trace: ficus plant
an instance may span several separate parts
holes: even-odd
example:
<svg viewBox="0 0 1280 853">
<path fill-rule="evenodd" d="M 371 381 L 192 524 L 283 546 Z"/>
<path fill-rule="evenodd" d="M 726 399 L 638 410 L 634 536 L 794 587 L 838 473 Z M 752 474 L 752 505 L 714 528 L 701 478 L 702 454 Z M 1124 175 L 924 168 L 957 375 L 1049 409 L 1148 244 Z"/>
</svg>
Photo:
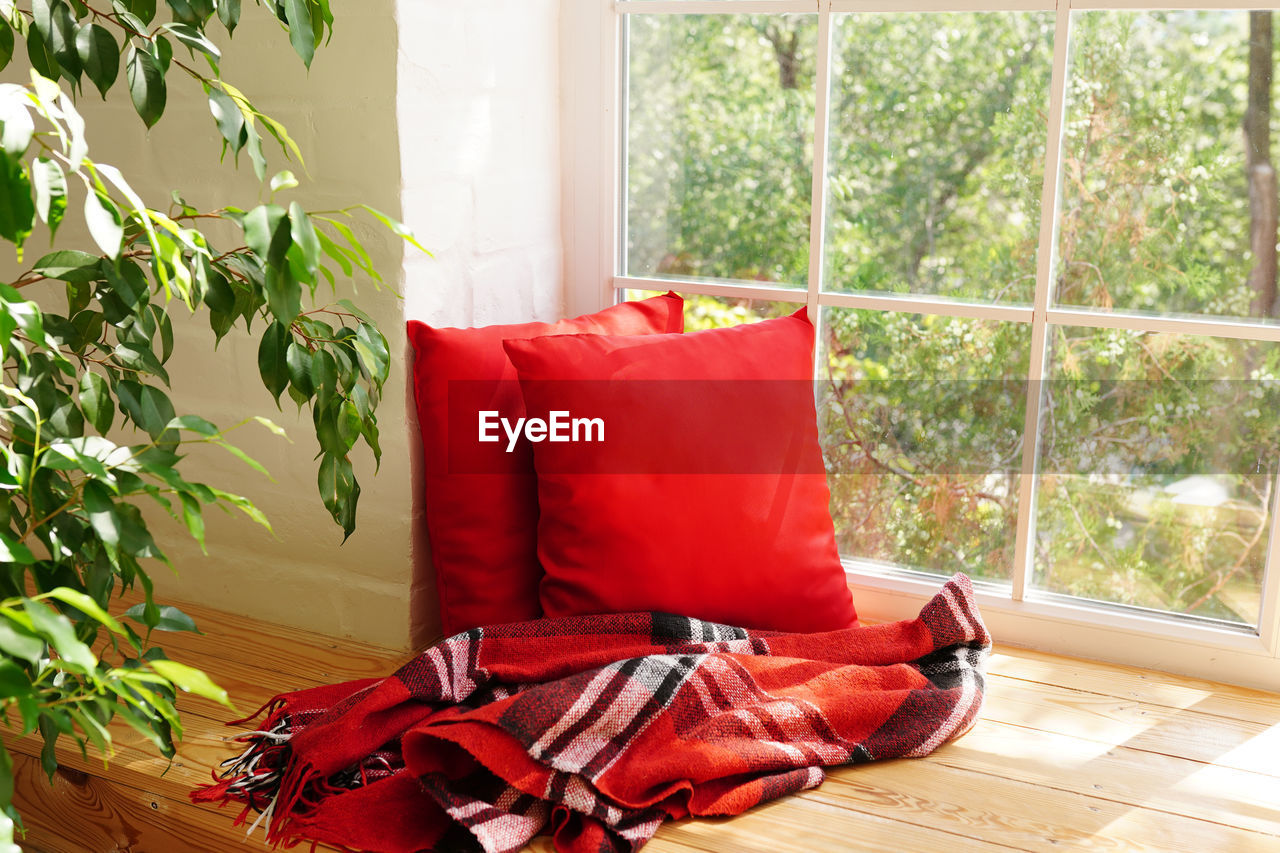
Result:
<svg viewBox="0 0 1280 853">
<path fill-rule="evenodd" d="M 380 457 L 376 409 L 389 367 L 388 342 L 367 315 L 337 292 L 341 280 L 381 280 L 352 226 L 358 217 L 370 217 L 413 243 L 403 225 L 364 205 L 323 213 L 283 199 L 298 182 L 285 170 L 268 180 L 264 138 L 275 141 L 284 159 L 302 159 L 284 126 L 257 110 L 246 95 L 221 77 L 218 36 L 230 37 L 241 16 L 240 0 L 43 0 L 0 0 L 0 67 L 7 66 L 22 43 L 31 68 L 29 84 L 0 84 L 0 238 L 14 245 L 21 268 L 28 239 L 41 222 L 52 247 L 15 280 L 0 285 L 0 453 L 0 701 L 13 738 L 38 732 L 44 739 L 42 764 L 52 779 L 60 736 L 111 755 L 111 720 L 123 721 L 170 758 L 183 730 L 174 699 L 184 690 L 226 703 L 228 695 L 199 670 L 165 656 L 154 632 L 196 629 L 188 615 L 154 600 L 150 572 L 168 561 L 141 506 L 158 505 L 204 547 L 204 513 L 213 506 L 270 527 L 264 515 L 245 497 L 184 475 L 184 457 L 192 445 L 216 445 L 258 471 L 263 467 L 233 444 L 232 431 L 247 424 L 283 432 L 263 416 L 223 426 L 175 407 L 167 364 L 175 349 L 174 316 L 199 314 L 208 320 L 211 347 L 238 326 L 257 338 L 261 381 L 278 403 L 283 395 L 310 411 L 317 441 L 319 498 L 347 537 L 353 531 L 360 488 L 349 457 L 358 442 Z M 176 190 L 163 208 L 149 206 L 119 169 L 91 158 L 88 130 L 75 101 L 123 87 L 147 128 L 162 119 L 174 77 L 187 86 L 183 96 L 204 98 L 227 154 L 247 156 L 269 199 L 252 207 L 197 211 Z M 270 0 L 260 4 L 279 21 L 293 49 L 307 65 L 333 26 L 328 0 Z M 14 821 L 12 759 L 0 745 L 0 807 Z M 82 215 L 89 237 L 79 246 L 59 246 L 60 226 L 69 214 Z M 120 596 L 132 588 L 139 603 L 125 609 Z"/>
</svg>

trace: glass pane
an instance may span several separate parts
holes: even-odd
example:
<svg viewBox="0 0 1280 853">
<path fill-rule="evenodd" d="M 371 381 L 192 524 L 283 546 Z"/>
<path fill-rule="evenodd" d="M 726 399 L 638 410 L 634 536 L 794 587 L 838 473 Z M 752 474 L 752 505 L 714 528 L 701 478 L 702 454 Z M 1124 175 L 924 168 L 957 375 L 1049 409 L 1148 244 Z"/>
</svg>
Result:
<svg viewBox="0 0 1280 853">
<path fill-rule="evenodd" d="M 1025 406 L 1030 326 L 944 317 L 828 308 L 823 311 L 822 340 L 825 375 L 821 376 L 819 420 L 832 495 L 831 508 L 842 556 L 880 561 L 945 576 L 962 570 L 977 578 L 1008 580 L 1012 569 Z"/>
<path fill-rule="evenodd" d="M 801 303 L 745 298 L 733 298 L 683 293 L 685 332 L 734 326 L 792 314 L 802 307 Z M 623 292 L 626 300 L 642 299 L 660 295 L 666 291 L 655 291 L 628 289 Z"/>
<path fill-rule="evenodd" d="M 808 281 L 816 16 L 632 15 L 628 17 L 628 71 L 625 275 L 760 281 L 803 287 Z"/>
<path fill-rule="evenodd" d="M 914 13 L 838 15 L 835 27 L 826 236 L 825 287 L 830 290 L 927 293 L 985 301 L 1030 303 L 1034 288 L 1054 20 L 1053 12 L 997 12 L 993 13 Z"/>
<path fill-rule="evenodd" d="M 1270 32 L 1272 12 L 1212 11 L 1128 12 L 1074 12 L 1065 122 L 1057 255 L 1057 302 L 1064 304 L 1164 313 L 1220 315 L 1263 319 L 1275 313 L 1276 259 L 1276 187 L 1270 123 L 1263 119 L 1270 110 L 1274 48 Z"/>
<path fill-rule="evenodd" d="M 1044 392 L 1045 411 L 1038 471 L 1035 586 L 1043 590 L 1249 625 L 1257 624 L 1280 437 L 1276 412 L 1280 410 L 1280 345 L 1177 335 L 1051 326 L 1052 371 Z"/>
</svg>

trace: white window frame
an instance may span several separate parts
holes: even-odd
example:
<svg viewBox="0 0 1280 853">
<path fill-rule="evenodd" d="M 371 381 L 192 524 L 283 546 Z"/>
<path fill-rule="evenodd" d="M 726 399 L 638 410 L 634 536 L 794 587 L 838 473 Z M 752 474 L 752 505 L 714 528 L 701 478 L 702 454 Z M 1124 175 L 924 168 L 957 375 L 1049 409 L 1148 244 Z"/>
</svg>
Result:
<svg viewBox="0 0 1280 853">
<path fill-rule="evenodd" d="M 1230 337 L 1280 343 L 1280 326 L 1218 318 L 1157 317 L 1118 311 L 1104 313 L 1090 308 L 1049 307 L 1050 277 L 1056 240 L 1055 227 L 1071 11 L 1085 10 L 1280 9 L 1280 0 L 1242 4 L 1209 0 L 1197 2 L 1136 0 L 691 0 L 564 0 L 561 11 L 562 209 L 566 303 L 571 315 L 594 311 L 615 302 L 625 289 L 672 290 L 695 294 L 806 303 L 812 316 L 823 306 L 935 314 L 943 316 L 1028 323 L 1032 330 L 1025 434 L 1036 438 L 1024 444 L 1012 584 L 1007 593 L 979 589 L 977 599 L 997 641 L 1059 653 L 1177 672 L 1280 692 L 1280 510 L 1280 481 L 1277 477 L 1258 631 L 1252 633 L 1039 593 L 1027 597 L 1034 567 L 1031 553 L 1034 473 L 1039 432 L 1039 381 L 1045 370 L 1047 330 L 1051 324 Z M 832 15 L 850 12 L 935 12 L 939 11 L 1052 11 L 1056 16 L 1042 204 L 1036 275 L 1035 297 L 1031 306 L 985 304 L 928 296 L 821 292 L 827 170 L 827 125 Z M 689 14 L 803 13 L 818 16 L 814 169 L 807 289 L 622 276 L 625 177 L 621 113 L 625 110 L 623 20 L 630 14 Z M 845 570 L 861 616 L 875 621 L 910 618 L 941 583 L 935 576 L 913 576 L 874 561 L 845 559 Z"/>
</svg>

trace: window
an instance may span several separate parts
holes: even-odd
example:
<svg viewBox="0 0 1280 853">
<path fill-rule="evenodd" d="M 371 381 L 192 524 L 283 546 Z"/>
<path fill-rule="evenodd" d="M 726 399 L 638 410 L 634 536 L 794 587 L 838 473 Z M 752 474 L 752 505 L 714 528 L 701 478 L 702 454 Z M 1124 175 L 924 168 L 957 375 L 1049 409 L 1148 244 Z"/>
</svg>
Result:
<svg viewBox="0 0 1280 853">
<path fill-rule="evenodd" d="M 688 297 L 689 328 L 738 323 L 808 306 L 820 330 L 815 382 L 838 540 L 861 609 L 878 618 L 902 617 L 938 577 L 963 569 L 979 582 L 987 620 L 1004 640 L 1279 688 L 1280 544 L 1275 507 L 1280 461 L 1280 300 L 1276 297 L 1278 213 L 1272 75 L 1277 47 L 1270 10 L 1146 9 L 1154 3 L 1029 0 L 879 3 L 868 0 L 625 0 L 611 4 L 581 1 L 566 6 L 565 125 L 567 270 L 574 307 L 594 308 L 627 292 L 675 289 Z"/>
</svg>

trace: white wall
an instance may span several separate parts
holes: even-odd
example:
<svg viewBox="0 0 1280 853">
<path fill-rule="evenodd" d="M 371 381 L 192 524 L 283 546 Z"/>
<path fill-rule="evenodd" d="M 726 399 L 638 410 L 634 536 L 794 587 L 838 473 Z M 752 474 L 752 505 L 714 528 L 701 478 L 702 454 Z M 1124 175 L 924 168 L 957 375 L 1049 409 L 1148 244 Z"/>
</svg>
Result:
<svg viewBox="0 0 1280 853">
<path fill-rule="evenodd" d="M 289 49 L 287 38 L 264 10 L 246 3 L 244 21 L 226 52 L 222 71 L 264 111 L 284 122 L 304 152 L 309 170 L 296 197 L 311 210 L 367 202 L 405 220 L 436 257 L 428 259 L 377 228 L 359 229 L 375 263 L 398 293 L 361 283 L 355 301 L 374 314 L 395 352 L 407 353 L 403 321 L 410 316 L 446 326 L 558 317 L 562 296 L 560 280 L 557 3 L 546 0 L 525 3 L 364 0 L 333 3 L 337 19 L 332 43 L 319 51 L 309 74 Z M 171 366 L 175 406 L 227 425 L 250 414 L 267 414 L 290 431 L 289 445 L 252 426 L 237 441 L 269 467 L 277 482 L 265 481 L 222 453 L 196 453 L 185 469 L 187 475 L 251 497 L 275 523 L 275 539 L 245 520 L 210 512 L 207 558 L 175 526 L 158 519 L 158 539 L 177 564 L 177 576 L 156 566 L 157 594 L 333 634 L 404 648 L 411 639 L 411 587 L 418 641 L 438 632 L 427 551 L 417 532 L 423 507 L 414 480 L 417 438 L 405 360 L 394 361 L 379 415 L 384 457 L 376 478 L 367 450 L 352 454 L 363 486 L 357 530 L 346 545 L 318 499 L 310 415 L 276 411 L 256 374 L 256 340 L 233 332 L 215 353 L 204 316 L 178 323 L 178 346 Z M 179 188 L 196 207 L 256 204 L 260 189 L 246 161 L 239 170 L 218 163 L 219 141 L 199 88 L 181 74 L 172 74 L 167 115 L 150 133 L 145 130 L 120 87 L 104 105 L 89 86 L 81 100 L 93 158 L 119 166 L 152 206 L 164 207 L 169 188 Z M 59 236 L 58 247 L 89 246 L 74 212 Z M 37 233 L 28 250 L 28 263 L 44 252 L 48 236 Z M 3 78 L 24 81 L 28 71 L 17 59 Z M 51 304 L 64 304 L 60 292 L 50 292 Z M 78 212 L 83 198 L 75 194 L 70 209 Z M 272 170 L 290 166 L 275 155 Z"/>
<path fill-rule="evenodd" d="M 436 325 L 463 326 L 559 319 L 563 307 L 560 213 L 558 1 L 469 0 L 462 2 L 399 0 L 400 38 L 397 111 L 401 139 L 402 209 L 435 257 L 405 256 L 405 315 Z M 413 635 L 421 641 L 439 633 L 434 613 L 434 587 L 425 540 L 415 540 L 414 613 L 421 615 Z M 415 530 L 421 531 L 422 496 L 414 493 Z"/>
</svg>

